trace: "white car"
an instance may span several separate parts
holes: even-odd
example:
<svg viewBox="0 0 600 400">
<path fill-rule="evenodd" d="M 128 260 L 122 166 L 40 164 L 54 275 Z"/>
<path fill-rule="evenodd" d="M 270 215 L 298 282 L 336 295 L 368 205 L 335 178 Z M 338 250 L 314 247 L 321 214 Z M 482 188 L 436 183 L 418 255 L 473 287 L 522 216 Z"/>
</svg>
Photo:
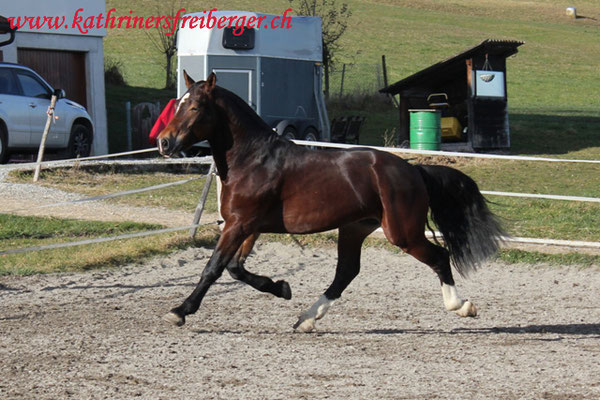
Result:
<svg viewBox="0 0 600 400">
<path fill-rule="evenodd" d="M 49 151 L 61 150 L 67 158 L 85 157 L 90 154 L 93 138 L 93 124 L 89 115 L 84 107 L 66 98 L 63 90 L 52 88 L 41 76 L 31 69 L 21 65 L 9 63 L 0 63 L 0 163 L 6 162 L 10 151 L 38 151 L 47 118 L 47 112 L 52 94 L 56 93 L 58 97 L 54 114 L 56 118 L 52 124 L 47 138 L 46 147 Z"/>
</svg>

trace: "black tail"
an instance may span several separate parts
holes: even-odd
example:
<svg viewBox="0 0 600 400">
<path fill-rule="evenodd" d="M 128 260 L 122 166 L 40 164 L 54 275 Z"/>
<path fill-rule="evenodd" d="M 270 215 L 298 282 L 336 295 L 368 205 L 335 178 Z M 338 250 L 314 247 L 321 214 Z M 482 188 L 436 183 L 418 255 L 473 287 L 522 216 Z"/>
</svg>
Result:
<svg viewBox="0 0 600 400">
<path fill-rule="evenodd" d="M 470 177 L 455 169 L 443 166 L 423 165 L 417 165 L 426 185 L 429 196 L 429 204 L 433 220 L 442 234 L 449 251 L 451 260 L 459 273 L 463 276 L 476 269 L 482 261 L 496 253 L 505 234 L 497 218 L 489 209 L 483 196 L 480 192 L 477 185 Z"/>
</svg>

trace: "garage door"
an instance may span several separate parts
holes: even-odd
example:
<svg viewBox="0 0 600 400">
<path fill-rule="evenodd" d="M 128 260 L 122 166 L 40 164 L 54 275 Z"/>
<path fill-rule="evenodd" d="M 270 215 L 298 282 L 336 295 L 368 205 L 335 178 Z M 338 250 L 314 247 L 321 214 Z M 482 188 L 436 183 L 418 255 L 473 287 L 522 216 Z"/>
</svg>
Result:
<svg viewBox="0 0 600 400">
<path fill-rule="evenodd" d="M 83 106 L 87 107 L 85 60 L 85 52 L 80 52 L 60 51 L 36 49 L 19 48 L 17 56 L 18 58 L 18 63 L 25 65 L 33 69 L 38 73 L 51 85 L 55 88 L 64 89 L 68 98 L 75 101 Z"/>
</svg>

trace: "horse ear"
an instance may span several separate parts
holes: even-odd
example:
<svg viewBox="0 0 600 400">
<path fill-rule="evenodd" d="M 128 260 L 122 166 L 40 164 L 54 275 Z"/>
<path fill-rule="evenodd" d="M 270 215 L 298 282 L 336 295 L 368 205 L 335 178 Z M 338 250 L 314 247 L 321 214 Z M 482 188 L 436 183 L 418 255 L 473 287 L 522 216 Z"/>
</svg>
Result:
<svg viewBox="0 0 600 400">
<path fill-rule="evenodd" d="M 195 82 L 187 73 L 184 69 L 183 74 L 184 74 L 184 78 L 186 85 L 187 89 L 189 89 Z"/>
<path fill-rule="evenodd" d="M 207 93 L 211 93 L 214 88 L 216 84 L 216 79 L 217 81 L 216 74 L 213 72 L 211 72 L 211 73 L 208 77 L 204 85 L 204 91 Z"/>
</svg>

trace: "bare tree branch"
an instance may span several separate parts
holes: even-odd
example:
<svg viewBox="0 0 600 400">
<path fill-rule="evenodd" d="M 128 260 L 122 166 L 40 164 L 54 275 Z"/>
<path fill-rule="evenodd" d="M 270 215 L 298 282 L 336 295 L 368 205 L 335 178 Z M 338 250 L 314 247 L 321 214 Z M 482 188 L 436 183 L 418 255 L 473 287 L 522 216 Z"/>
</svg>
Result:
<svg viewBox="0 0 600 400">
<path fill-rule="evenodd" d="M 164 28 L 162 24 L 158 24 L 155 30 L 143 30 L 156 50 L 165 55 L 165 64 L 164 66 L 166 74 L 165 81 L 165 88 L 170 89 L 174 88 L 176 84 L 173 68 L 173 57 L 175 56 L 177 49 L 176 45 L 177 41 L 177 34 L 170 35 L 171 30 L 170 27 Z M 168 2 L 161 2 L 156 8 L 156 15 L 175 16 L 178 10 L 182 8 L 181 0 L 172 0 Z"/>
<path fill-rule="evenodd" d="M 352 14 L 347 3 L 342 3 L 339 7 L 335 0 L 288 0 L 290 4 L 295 10 L 298 15 L 320 16 L 322 20 L 322 41 L 323 61 L 325 80 L 325 96 L 329 97 L 329 76 L 332 68 L 335 62 L 337 52 L 340 47 L 339 41 L 345 32 L 348 26 L 348 21 Z"/>
</svg>

